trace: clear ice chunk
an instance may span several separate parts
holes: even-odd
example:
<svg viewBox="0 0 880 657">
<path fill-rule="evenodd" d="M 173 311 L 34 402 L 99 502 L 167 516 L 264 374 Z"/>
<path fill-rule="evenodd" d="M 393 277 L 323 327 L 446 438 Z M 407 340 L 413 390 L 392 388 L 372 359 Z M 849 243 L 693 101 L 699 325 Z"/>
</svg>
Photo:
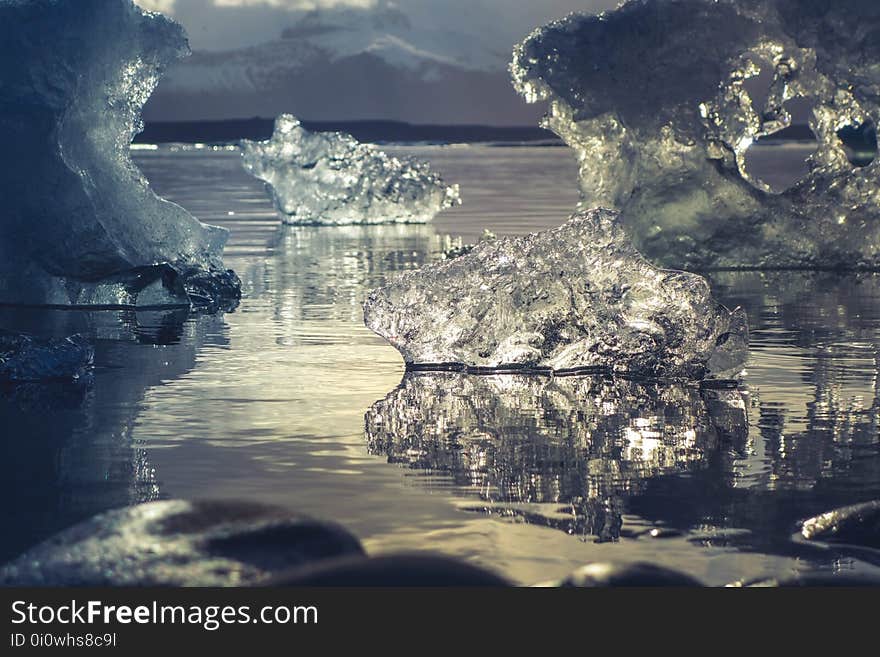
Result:
<svg viewBox="0 0 880 657">
<path fill-rule="evenodd" d="M 30 336 L 0 332 L 0 383 L 21 383 L 53 380 L 76 381 L 82 379 L 88 372 L 94 363 L 94 349 L 82 336 L 76 335 L 67 338 L 42 340 L 36 339 Z"/>
<path fill-rule="evenodd" d="M 603 206 L 620 210 L 624 224 L 641 253 L 661 265 L 691 268 L 880 268 L 880 158 L 849 161 L 844 132 L 880 125 L 880 3 L 853 0 L 643 0 L 597 16 L 574 14 L 536 30 L 515 49 L 511 70 L 515 88 L 530 102 L 550 100 L 544 123 L 574 149 L 578 162 L 583 207 Z M 819 146 L 808 162 L 809 172 L 786 191 L 777 194 L 747 172 L 748 149 L 758 138 L 776 133 L 792 124 L 788 101 L 798 98 L 812 106 L 809 124 Z M 765 101 L 748 91 L 750 77 L 755 83 L 763 69 L 770 81 Z"/>
<path fill-rule="evenodd" d="M 371 292 L 365 303 L 365 325 L 397 347 L 409 367 L 463 366 L 472 370 L 489 369 L 604 370 L 635 375 L 678 378 L 727 377 L 736 373 L 747 357 L 748 332 L 746 315 L 739 308 L 732 313 L 712 299 L 707 281 L 698 275 L 655 268 L 636 251 L 618 224 L 616 212 L 598 209 L 576 214 L 561 227 L 523 237 L 482 240 L 467 254 L 391 278 L 385 286 Z"/>
<path fill-rule="evenodd" d="M 0 302 L 14 304 L 112 306 L 213 305 L 240 296 L 240 284 L 232 271 L 224 269 L 220 258 L 227 234 L 224 229 L 200 223 L 184 209 L 157 196 L 129 156 L 131 138 L 142 128 L 140 112 L 166 67 L 190 52 L 183 28 L 166 17 L 140 9 L 129 0 L 0 0 L 0 165 L 3 206 L 0 210 Z"/>
<path fill-rule="evenodd" d="M 297 118 L 283 113 L 276 120 L 274 134 L 270 140 L 259 142 L 243 140 L 241 144 L 244 168 L 253 176 L 264 181 L 277 209 L 285 223 L 297 225 L 330 224 L 426 223 L 442 210 L 460 203 L 458 185 L 447 186 L 424 162 L 390 156 L 372 145 L 361 143 L 348 134 L 332 132 L 312 133 L 303 128 Z"/>
</svg>

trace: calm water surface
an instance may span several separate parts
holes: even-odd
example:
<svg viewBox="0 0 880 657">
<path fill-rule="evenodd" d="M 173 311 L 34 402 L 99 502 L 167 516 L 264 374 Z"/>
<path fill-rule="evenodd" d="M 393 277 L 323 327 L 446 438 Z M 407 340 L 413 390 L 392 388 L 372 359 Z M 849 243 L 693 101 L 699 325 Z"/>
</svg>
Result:
<svg viewBox="0 0 880 657">
<path fill-rule="evenodd" d="M 394 272 L 419 267 L 462 239 L 473 242 L 486 228 L 500 234 L 520 234 L 560 224 L 576 204 L 575 165 L 568 149 L 547 147 L 414 146 L 389 149 L 428 158 L 449 181 L 461 183 L 464 203 L 427 226 L 281 228 L 261 185 L 242 172 L 236 151 L 165 147 L 135 152 L 136 160 L 159 193 L 181 204 L 203 220 L 232 230 L 225 262 L 242 276 L 245 296 L 236 312 L 215 316 L 160 313 L 0 310 L 0 327 L 50 335 L 84 332 L 98 344 L 93 385 L 83 390 L 26 389 L 0 397 L 0 423 L 7 435 L 0 464 L 2 557 L 11 557 L 55 531 L 107 508 L 162 498 L 235 497 L 274 503 L 344 523 L 373 550 L 438 550 L 487 565 L 525 583 L 553 578 L 596 559 L 643 559 L 684 569 L 712 584 L 808 571 L 880 571 L 864 554 L 819 549 L 791 541 L 796 520 L 837 505 L 880 497 L 880 278 L 803 273 L 712 274 L 715 293 L 724 303 L 746 307 L 754 330 L 745 392 L 711 394 L 685 386 L 657 386 L 590 378 L 468 377 L 449 373 L 406 375 L 398 353 L 361 324 L 364 293 Z M 791 169 L 791 149 L 777 163 L 778 150 L 755 160 L 765 180 Z M 666 539 L 648 536 L 653 527 L 666 528 Z"/>
</svg>

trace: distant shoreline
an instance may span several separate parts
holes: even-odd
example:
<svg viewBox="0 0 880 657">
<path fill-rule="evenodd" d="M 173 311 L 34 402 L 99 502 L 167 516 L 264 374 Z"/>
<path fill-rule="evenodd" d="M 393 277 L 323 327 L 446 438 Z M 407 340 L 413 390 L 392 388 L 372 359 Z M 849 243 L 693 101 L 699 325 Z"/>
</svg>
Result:
<svg viewBox="0 0 880 657">
<path fill-rule="evenodd" d="M 343 121 L 318 121 L 302 120 L 303 127 L 314 132 L 336 131 L 349 133 L 360 141 L 370 143 L 419 143 L 440 144 L 463 143 L 492 143 L 498 145 L 532 144 L 546 146 L 564 146 L 563 142 L 553 133 L 536 126 L 506 126 L 415 124 L 397 121 L 377 120 Z M 191 143 L 218 144 L 234 144 L 243 139 L 264 140 L 271 138 L 275 119 L 254 117 L 245 119 L 190 121 L 146 122 L 144 131 L 134 138 L 134 144 Z M 876 136 L 873 131 L 843 129 L 840 134 L 846 145 L 859 151 L 876 151 Z M 814 141 L 814 136 L 809 126 L 797 124 L 758 140 L 758 144 L 782 141 Z"/>
<path fill-rule="evenodd" d="M 337 131 L 349 133 L 362 142 L 378 143 L 401 142 L 456 143 L 498 142 L 562 142 L 551 132 L 535 126 L 432 125 L 420 125 L 394 121 L 375 120 L 353 121 L 316 121 L 302 120 L 303 126 L 312 132 Z M 134 143 L 191 143 L 224 144 L 235 143 L 243 139 L 262 140 L 270 138 L 273 131 L 274 119 L 252 118 L 211 121 L 147 122 L 144 131 L 135 137 Z"/>
</svg>

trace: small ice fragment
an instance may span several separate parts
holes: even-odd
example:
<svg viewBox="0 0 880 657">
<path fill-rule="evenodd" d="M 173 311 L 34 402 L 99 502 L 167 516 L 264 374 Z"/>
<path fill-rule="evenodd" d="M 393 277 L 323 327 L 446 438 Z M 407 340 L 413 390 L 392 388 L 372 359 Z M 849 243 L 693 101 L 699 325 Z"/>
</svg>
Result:
<svg viewBox="0 0 880 657">
<path fill-rule="evenodd" d="M 259 142 L 243 140 L 241 145 L 244 168 L 255 177 L 264 181 L 277 209 L 285 223 L 298 225 L 311 224 L 332 224 L 426 223 L 442 210 L 460 203 L 458 185 L 447 186 L 437 174 L 431 172 L 427 164 L 411 159 L 392 157 L 372 145 L 360 143 L 347 133 L 312 133 L 304 129 L 296 118 L 288 114 L 281 114 L 276 120 L 274 134 L 270 140 Z"/>
<path fill-rule="evenodd" d="M 482 240 L 467 254 L 391 278 L 384 287 L 370 292 L 365 304 L 365 324 L 400 351 L 408 366 L 459 366 L 499 369 L 537 368 L 556 371 L 594 369 L 645 376 L 699 379 L 708 374 L 724 378 L 738 373 L 747 357 L 748 329 L 744 312 L 739 309 L 731 312 L 712 299 L 707 281 L 698 275 L 655 268 L 636 251 L 619 226 L 617 213 L 603 208 L 576 214 L 561 227 L 523 237 Z"/>
<path fill-rule="evenodd" d="M 53 380 L 75 381 L 83 377 L 92 366 L 94 359 L 94 349 L 81 336 L 77 335 L 61 339 L 38 340 L 29 336 L 0 332 L 0 382 L 18 383 Z"/>
</svg>

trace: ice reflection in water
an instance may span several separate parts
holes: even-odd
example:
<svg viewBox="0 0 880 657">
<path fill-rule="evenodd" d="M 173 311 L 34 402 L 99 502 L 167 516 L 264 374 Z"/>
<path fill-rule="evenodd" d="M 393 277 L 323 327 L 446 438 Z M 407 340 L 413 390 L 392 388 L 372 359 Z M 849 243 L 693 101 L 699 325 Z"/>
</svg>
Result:
<svg viewBox="0 0 880 657">
<path fill-rule="evenodd" d="M 275 318 L 296 327 L 296 321 L 347 321 L 359 328 L 363 326 L 363 298 L 366 290 L 382 283 L 387 275 L 406 270 L 417 269 L 447 250 L 462 244 L 462 240 L 439 234 L 431 225 L 387 225 L 341 226 L 329 228 L 321 226 L 282 226 L 273 237 L 270 246 L 270 257 L 248 270 L 244 278 L 250 294 L 272 301 Z"/>
<path fill-rule="evenodd" d="M 639 493 L 651 477 L 702 469 L 720 448 L 742 450 L 748 435 L 744 395 L 738 390 L 700 390 L 696 385 L 651 383 L 581 376 L 562 377 L 409 372 L 399 387 L 367 412 L 365 422 L 369 450 L 410 467 L 448 474 L 460 488 L 488 503 L 485 511 L 515 516 L 601 541 L 619 538 L 625 499 Z"/>
</svg>

